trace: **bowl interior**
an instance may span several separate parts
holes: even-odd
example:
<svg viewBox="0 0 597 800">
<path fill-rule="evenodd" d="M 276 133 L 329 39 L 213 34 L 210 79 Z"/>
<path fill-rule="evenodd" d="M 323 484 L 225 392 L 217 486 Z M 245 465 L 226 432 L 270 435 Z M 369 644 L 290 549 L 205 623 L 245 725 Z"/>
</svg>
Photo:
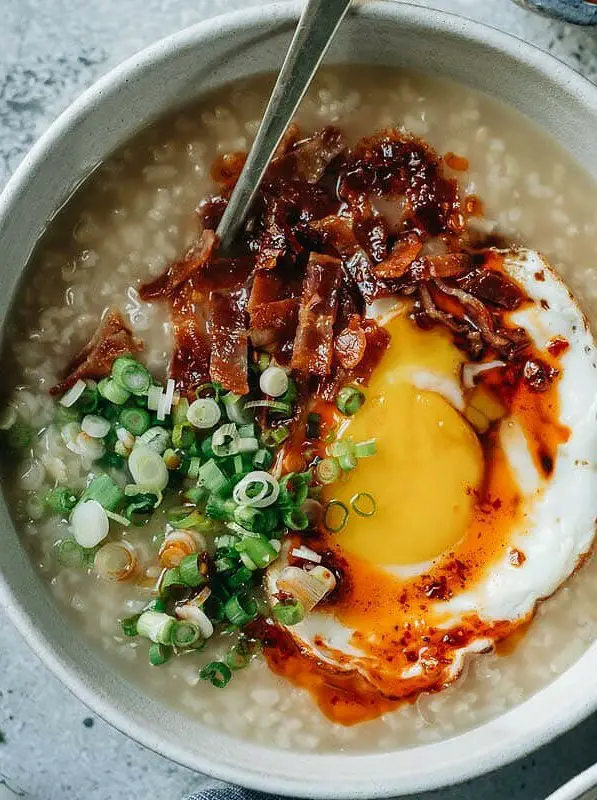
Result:
<svg viewBox="0 0 597 800">
<path fill-rule="evenodd" d="M 82 699 L 114 725 L 153 749 L 190 767 L 261 790 L 310 797 L 373 797 L 426 790 L 493 769 L 548 740 L 590 712 L 597 703 L 597 694 L 585 691 L 594 675 L 597 651 L 590 649 L 571 670 L 526 703 L 476 730 L 441 743 L 399 752 L 344 758 L 341 754 L 320 756 L 285 753 L 240 742 L 169 711 L 156 699 L 145 696 L 108 668 L 69 630 L 21 546 L 2 497 L 0 507 L 3 546 L 0 550 L 0 595 L 19 628 L 46 663 Z M 97 164 L 143 126 L 159 116 L 237 78 L 277 69 L 298 15 L 298 6 L 282 4 L 250 10 L 203 24 L 163 41 L 127 62 L 89 91 L 55 124 L 25 160 L 0 200 L 0 236 L 4 262 L 0 278 L 0 318 L 4 324 L 11 295 L 40 233 L 64 201 Z M 373 2 L 358 7 L 342 27 L 328 58 L 331 63 L 375 63 L 444 75 L 495 96 L 532 118 L 597 177 L 597 90 L 559 62 L 507 36 L 459 18 L 404 4 Z"/>
</svg>

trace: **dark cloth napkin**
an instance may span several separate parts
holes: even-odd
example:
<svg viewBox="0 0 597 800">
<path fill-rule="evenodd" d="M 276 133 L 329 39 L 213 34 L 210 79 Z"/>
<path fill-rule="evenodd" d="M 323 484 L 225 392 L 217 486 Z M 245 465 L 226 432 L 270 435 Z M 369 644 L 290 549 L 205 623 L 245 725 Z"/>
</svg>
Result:
<svg viewBox="0 0 597 800">
<path fill-rule="evenodd" d="M 188 796 L 185 800 L 284 800 L 279 796 L 265 795 L 261 793 L 218 781 L 211 780 L 207 782 L 197 791 Z"/>
</svg>

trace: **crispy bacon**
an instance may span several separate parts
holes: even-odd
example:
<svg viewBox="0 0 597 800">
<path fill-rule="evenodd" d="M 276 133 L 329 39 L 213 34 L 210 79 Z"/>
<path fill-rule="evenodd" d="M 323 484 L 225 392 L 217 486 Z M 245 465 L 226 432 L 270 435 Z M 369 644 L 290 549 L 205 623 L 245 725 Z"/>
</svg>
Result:
<svg viewBox="0 0 597 800">
<path fill-rule="evenodd" d="M 329 126 L 318 131 L 310 138 L 297 143 L 291 154 L 294 158 L 298 175 L 311 184 L 315 184 L 322 178 L 331 162 L 346 150 L 346 141 L 343 133 L 336 128 Z"/>
<path fill-rule="evenodd" d="M 110 374 L 113 362 L 121 356 L 133 354 L 143 349 L 143 344 L 135 338 L 131 330 L 124 321 L 119 311 L 113 310 L 107 314 L 90 340 L 80 352 L 71 360 L 65 371 L 65 377 L 61 382 L 50 389 L 50 394 L 58 395 L 63 393 L 75 384 L 77 380 L 86 378 L 99 379 Z"/>
<path fill-rule="evenodd" d="M 209 299 L 210 313 L 208 328 L 211 344 L 210 374 L 213 381 L 220 382 L 225 389 L 241 395 L 248 393 L 248 342 L 246 322 L 246 291 L 240 291 L 226 293 L 212 292 Z"/>
<path fill-rule="evenodd" d="M 365 353 L 367 345 L 367 337 L 365 332 L 361 325 L 361 320 L 360 316 L 355 314 L 350 319 L 347 326 L 340 331 L 336 336 L 334 342 L 334 351 L 336 359 L 341 366 L 347 369 L 351 369 L 357 366 L 361 361 Z"/>
<path fill-rule="evenodd" d="M 489 303 L 494 306 L 508 310 L 512 310 L 518 307 L 524 298 L 524 294 L 518 285 L 502 272 L 485 268 L 478 268 L 468 272 L 458 281 L 458 285 L 463 289 L 485 303 Z"/>
<path fill-rule="evenodd" d="M 318 232 L 323 238 L 324 243 L 336 252 L 342 260 L 342 266 L 345 273 L 350 280 L 358 289 L 366 303 L 371 303 L 374 299 L 392 294 L 390 288 L 379 278 L 374 273 L 372 264 L 366 252 L 359 244 L 347 221 L 337 216 L 329 216 L 311 224 L 311 228 Z"/>
<path fill-rule="evenodd" d="M 140 287 L 139 293 L 142 299 L 146 301 L 170 296 L 178 287 L 207 265 L 217 244 L 215 233 L 211 230 L 206 229 L 199 240 L 190 248 L 182 260 L 174 263 L 160 276 L 155 280 Z"/>
<path fill-rule="evenodd" d="M 409 232 L 399 240 L 388 258 L 373 267 L 374 273 L 380 277 L 386 279 L 399 279 L 404 275 L 412 264 L 418 257 L 423 247 L 423 244 L 418 234 L 414 232 Z"/>
<path fill-rule="evenodd" d="M 289 281 L 285 281 L 278 272 L 266 268 L 255 273 L 248 307 L 250 322 L 249 336 L 253 346 L 275 353 L 280 360 L 285 362 L 291 350 L 297 329 L 299 298 L 291 296 L 292 287 Z"/>
<path fill-rule="evenodd" d="M 210 345 L 206 332 L 206 322 L 202 315 L 203 305 L 195 303 L 195 293 L 191 284 L 186 282 L 173 295 L 170 306 L 175 345 L 169 368 L 170 374 L 175 381 L 178 389 L 189 394 L 201 384 L 209 381 L 210 377 L 209 365 L 211 352 Z"/>
<path fill-rule="evenodd" d="M 298 324 L 291 364 L 293 368 L 301 372 L 324 376 L 330 374 L 333 350 L 333 328 L 337 313 L 338 299 L 338 289 L 341 278 L 341 265 L 339 260 L 328 256 L 312 254 L 308 264 L 299 311 Z"/>
</svg>

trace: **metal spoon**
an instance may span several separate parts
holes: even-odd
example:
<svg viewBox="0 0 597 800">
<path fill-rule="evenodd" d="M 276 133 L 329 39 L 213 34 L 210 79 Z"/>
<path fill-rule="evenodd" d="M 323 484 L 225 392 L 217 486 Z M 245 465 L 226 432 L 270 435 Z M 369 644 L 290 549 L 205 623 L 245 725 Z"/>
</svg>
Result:
<svg viewBox="0 0 597 800">
<path fill-rule="evenodd" d="M 351 0 L 307 0 L 306 4 L 263 117 L 261 125 L 217 231 L 222 251 L 228 248 L 241 228 L 267 167 L 293 118 L 336 32 L 350 5 Z"/>
</svg>

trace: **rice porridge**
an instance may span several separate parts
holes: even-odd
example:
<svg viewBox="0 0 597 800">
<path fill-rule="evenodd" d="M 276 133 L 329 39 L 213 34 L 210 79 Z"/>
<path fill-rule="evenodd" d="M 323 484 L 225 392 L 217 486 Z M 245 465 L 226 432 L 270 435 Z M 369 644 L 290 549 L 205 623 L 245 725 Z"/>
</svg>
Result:
<svg viewBox="0 0 597 800">
<path fill-rule="evenodd" d="M 247 150 L 256 132 L 272 79 L 261 78 L 233 85 L 151 126 L 100 166 L 50 223 L 34 254 L 13 306 L 5 337 L 4 374 L 11 377 L 3 400 L 12 399 L 19 418 L 36 430 L 44 429 L 21 454 L 4 458 L 5 485 L 22 540 L 73 627 L 87 639 L 97 654 L 142 689 L 183 713 L 236 736 L 275 747 L 308 751 L 379 752 L 439 740 L 476 726 L 518 704 L 562 673 L 592 644 L 597 634 L 597 565 L 591 559 L 550 599 L 541 604 L 531 625 L 491 653 L 473 657 L 457 680 L 443 691 L 426 692 L 359 725 L 338 725 L 320 712 L 310 693 L 269 669 L 259 653 L 221 690 L 199 678 L 198 669 L 205 661 L 224 659 L 230 642 L 225 633 L 209 644 L 209 659 L 191 649 L 157 668 L 148 663 L 146 648 L 138 638 L 124 637 L 118 620 L 140 613 L 151 596 L 151 583 L 107 582 L 90 570 L 58 567 L 55 543 L 69 536 L 68 521 L 45 513 L 43 499 L 58 480 L 79 493 L 86 485 L 90 463 L 67 448 L 53 421 L 55 406 L 47 391 L 57 383 L 67 361 L 87 342 L 107 308 L 118 307 L 135 335 L 145 343 L 144 362 L 156 380 L 164 381 L 173 345 L 172 324 L 164 304 L 143 302 L 138 286 L 159 277 L 198 238 L 197 205 L 215 191 L 209 168 L 218 156 Z M 593 323 L 597 324 L 595 185 L 575 161 L 523 117 L 486 96 L 446 80 L 375 68 L 322 69 L 302 106 L 297 120 L 306 135 L 329 124 L 341 128 L 350 144 L 383 128 L 399 128 L 425 140 L 446 159 L 448 175 L 459 180 L 464 195 L 481 198 L 485 213 L 478 223 L 478 234 L 540 250 L 574 292 Z M 167 510 L 159 509 L 145 526 L 127 528 L 126 539 L 143 561 L 165 525 Z"/>
</svg>

